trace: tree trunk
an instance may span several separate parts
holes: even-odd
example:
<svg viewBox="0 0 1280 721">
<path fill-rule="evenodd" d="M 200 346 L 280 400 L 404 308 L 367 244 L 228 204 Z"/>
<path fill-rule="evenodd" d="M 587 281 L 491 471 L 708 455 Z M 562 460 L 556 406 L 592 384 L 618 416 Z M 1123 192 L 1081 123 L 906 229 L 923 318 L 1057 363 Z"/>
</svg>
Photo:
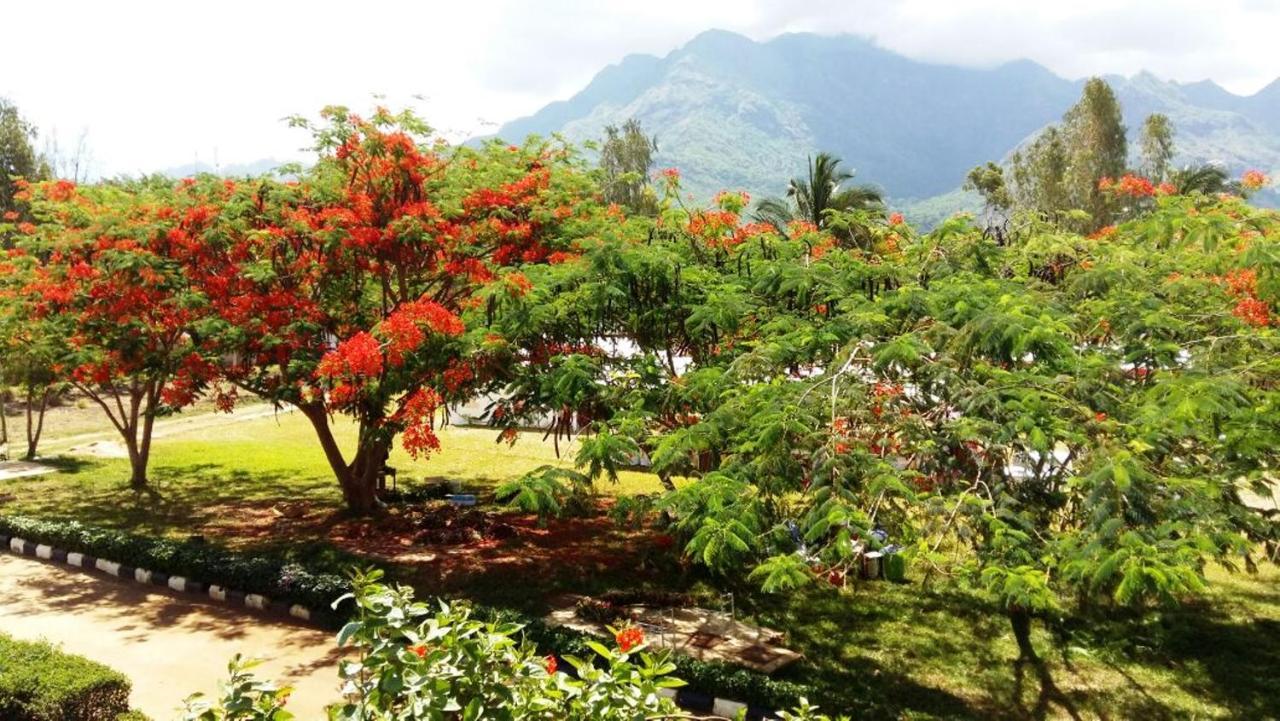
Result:
<svg viewBox="0 0 1280 721">
<path fill-rule="evenodd" d="M 0 388 L 0 442 L 7 445 L 8 441 L 7 424 L 7 408 L 9 392 L 7 388 Z"/>
<path fill-rule="evenodd" d="M 360 445 L 352 462 L 347 463 L 333 435 L 326 409 L 320 403 L 308 403 L 296 406 L 312 424 L 331 469 L 341 488 L 344 500 L 350 512 L 357 515 L 367 515 L 377 510 L 380 505 L 377 496 L 377 487 L 386 455 L 387 444 L 366 440 L 362 431 Z"/>
<path fill-rule="evenodd" d="M 1019 658 L 1025 660 L 1039 660 L 1031 641 L 1031 615 L 1028 610 L 1020 606 L 1009 607 L 1008 614 L 1020 654 Z"/>
<path fill-rule="evenodd" d="M 27 448 L 24 460 L 32 460 L 36 458 L 39 441 L 42 434 L 43 424 L 51 391 L 47 386 L 41 395 L 38 410 L 33 412 L 35 391 L 34 386 L 29 385 L 27 389 L 26 406 L 26 428 Z"/>
</svg>

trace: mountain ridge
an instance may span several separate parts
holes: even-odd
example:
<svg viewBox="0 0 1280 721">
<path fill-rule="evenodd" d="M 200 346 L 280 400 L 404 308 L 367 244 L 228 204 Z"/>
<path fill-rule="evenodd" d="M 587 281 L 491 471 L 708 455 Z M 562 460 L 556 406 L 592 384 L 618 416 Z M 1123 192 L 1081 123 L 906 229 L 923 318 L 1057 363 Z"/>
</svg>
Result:
<svg viewBox="0 0 1280 721">
<path fill-rule="evenodd" d="M 574 141 L 600 138 L 604 126 L 635 117 L 658 139 L 657 163 L 680 168 L 691 193 L 706 196 L 722 188 L 741 188 L 757 193 L 780 193 L 787 178 L 801 171 L 807 156 L 820 150 L 832 151 L 858 172 L 858 182 L 875 182 L 894 198 L 930 198 L 955 191 L 972 165 L 1001 158 L 1061 116 L 1079 96 L 1084 80 L 1064 79 L 1033 60 L 1017 59 L 983 69 L 915 60 L 885 49 L 864 36 L 788 33 L 760 42 L 725 30 L 708 30 L 664 56 L 633 54 L 600 70 L 578 93 L 501 126 L 496 135 L 510 139 L 561 132 Z M 1219 162 L 1234 172 L 1248 166 L 1273 171 L 1280 167 L 1280 78 L 1251 95 L 1236 95 L 1210 80 L 1185 83 L 1163 80 L 1145 71 L 1130 77 L 1106 76 L 1118 93 L 1133 140 L 1147 112 L 1166 112 L 1177 128 L 1178 163 Z"/>
</svg>

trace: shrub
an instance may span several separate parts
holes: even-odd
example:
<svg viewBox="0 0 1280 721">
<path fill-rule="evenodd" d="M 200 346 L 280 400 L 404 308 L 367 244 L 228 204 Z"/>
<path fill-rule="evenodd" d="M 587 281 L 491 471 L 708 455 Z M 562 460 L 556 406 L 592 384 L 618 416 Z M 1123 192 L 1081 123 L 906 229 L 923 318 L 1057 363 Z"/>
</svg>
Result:
<svg viewBox="0 0 1280 721">
<path fill-rule="evenodd" d="M 128 700 L 131 684 L 125 676 L 105 666 L 81 657 L 64 653 L 45 642 L 25 642 L 0 634 L 0 719 L 7 721 L 113 721 L 128 711 Z"/>
<path fill-rule="evenodd" d="M 476 620 L 467 603 L 415 603 L 411 588 L 383 586 L 379 570 L 355 576 L 354 593 L 335 602 L 353 601 L 354 615 L 338 634 L 338 645 L 351 651 L 339 665 L 346 700 L 330 711 L 330 718 L 352 721 L 471 718 L 585 720 L 660 718 L 677 712 L 673 703 L 659 694 L 660 689 L 683 685 L 671 676 L 670 652 L 647 654 L 641 632 L 633 627 L 616 632 L 616 650 L 592 641 L 593 660 L 564 656 L 574 675 L 561 671 L 557 657 L 540 658 L 531 644 L 518 640 L 519 625 Z M 282 721 L 291 717 L 282 709 L 288 692 L 255 679 L 238 657 L 231 664 L 231 676 L 218 703 L 210 703 L 197 696 L 189 698 L 186 721 Z"/>
<path fill-rule="evenodd" d="M 15 536 L 131 566 L 144 568 L 169 575 L 183 576 L 317 609 L 327 608 L 331 600 L 347 592 L 350 586 L 341 575 L 317 571 L 294 559 L 306 555 L 306 548 L 295 549 L 291 554 L 265 555 L 249 555 L 236 553 L 218 546 L 192 540 L 183 541 L 135 535 L 119 531 L 88 526 L 75 521 L 42 520 L 18 516 L 0 517 L 0 535 Z"/>
</svg>

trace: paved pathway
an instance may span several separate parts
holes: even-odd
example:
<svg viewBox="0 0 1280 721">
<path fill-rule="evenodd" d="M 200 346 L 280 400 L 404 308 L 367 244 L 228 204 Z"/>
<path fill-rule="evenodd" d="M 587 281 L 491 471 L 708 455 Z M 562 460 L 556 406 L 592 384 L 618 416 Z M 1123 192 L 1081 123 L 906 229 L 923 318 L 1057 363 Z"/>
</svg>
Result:
<svg viewBox="0 0 1280 721">
<path fill-rule="evenodd" d="M 71 652 L 103 663 L 127 675 L 133 682 L 132 705 L 158 721 L 174 720 L 184 698 L 194 691 L 215 692 L 226 671 L 227 661 L 237 652 L 267 660 L 256 671 L 263 676 L 296 687 L 288 706 L 301 720 L 324 719 L 323 705 L 337 699 L 337 652 L 329 632 L 194 600 L 188 597 L 5 553 L 0 555 L 0 631 L 21 639 L 46 639 Z"/>
<path fill-rule="evenodd" d="M 177 414 L 156 420 L 153 430 L 153 438 L 158 438 L 201 431 L 250 420 L 277 415 L 289 415 L 297 410 L 292 406 L 286 406 L 278 410 L 266 403 L 253 403 L 235 408 L 231 413 L 212 412 Z M 109 426 L 103 430 L 49 439 L 41 442 L 40 450 L 43 455 L 55 455 L 76 446 L 86 445 L 98 441 L 119 442 L 120 434 Z M 108 423 L 103 415 L 103 424 Z"/>
</svg>

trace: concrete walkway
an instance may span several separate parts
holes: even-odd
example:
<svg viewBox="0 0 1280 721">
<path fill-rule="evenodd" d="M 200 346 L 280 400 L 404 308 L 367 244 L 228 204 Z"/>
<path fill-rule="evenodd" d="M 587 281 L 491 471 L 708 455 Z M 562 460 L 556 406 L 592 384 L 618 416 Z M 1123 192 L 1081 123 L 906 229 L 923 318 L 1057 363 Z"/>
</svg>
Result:
<svg viewBox="0 0 1280 721">
<path fill-rule="evenodd" d="M 287 707 L 304 721 L 325 718 L 323 706 L 337 699 L 339 653 L 329 632 L 194 600 L 189 597 L 3 553 L 0 557 L 0 632 L 22 639 L 46 639 L 68 652 L 96 660 L 128 676 L 133 682 L 131 704 L 157 721 L 175 719 L 185 697 L 198 690 L 212 695 L 226 673 L 226 664 L 236 652 L 266 660 L 255 671 L 263 677 L 296 687 Z"/>
</svg>

